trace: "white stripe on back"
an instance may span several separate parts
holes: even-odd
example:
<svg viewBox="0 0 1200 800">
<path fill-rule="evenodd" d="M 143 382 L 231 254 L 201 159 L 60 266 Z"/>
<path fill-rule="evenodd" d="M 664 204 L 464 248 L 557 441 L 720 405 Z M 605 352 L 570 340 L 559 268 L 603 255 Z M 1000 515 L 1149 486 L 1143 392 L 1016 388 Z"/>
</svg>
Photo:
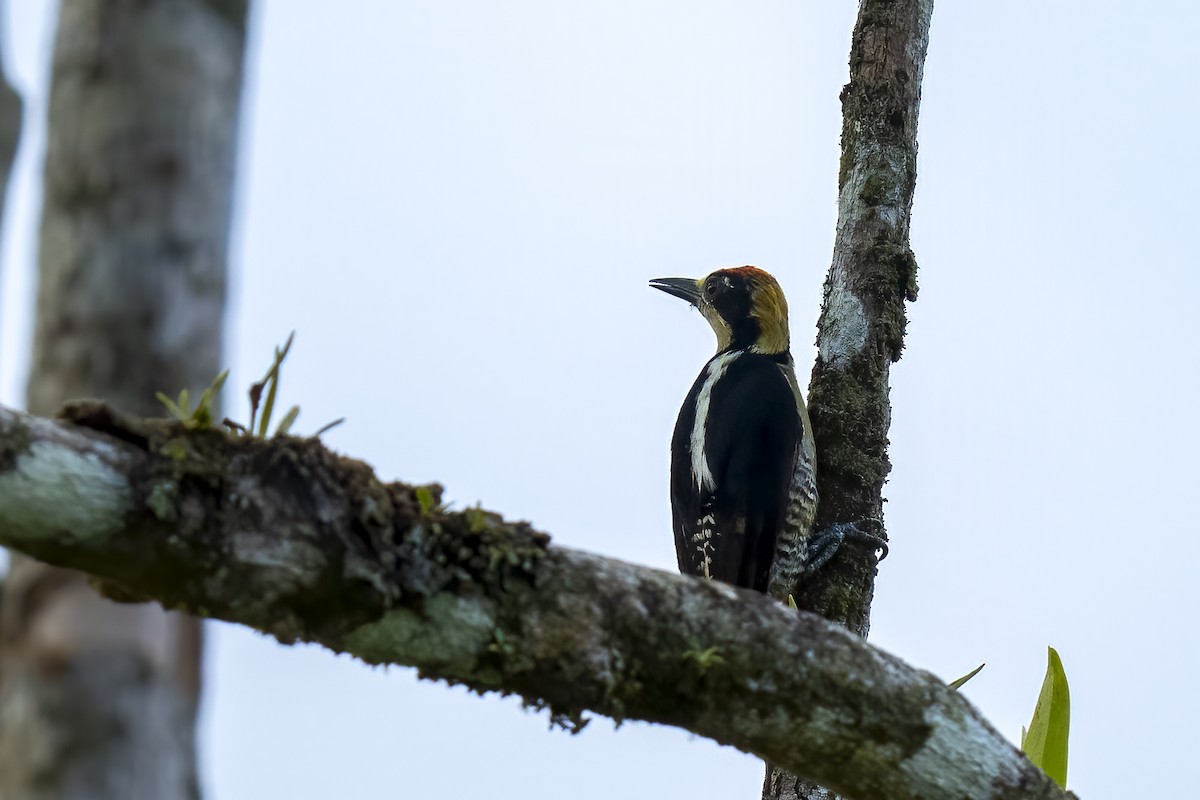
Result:
<svg viewBox="0 0 1200 800">
<path fill-rule="evenodd" d="M 706 423 L 710 408 L 712 392 L 717 382 L 736 358 L 743 354 L 742 349 L 718 355 L 708 364 L 706 377 L 697 398 L 695 416 L 690 440 L 692 473 L 700 492 L 712 491 L 715 487 L 715 481 L 710 469 L 705 452 Z"/>
</svg>

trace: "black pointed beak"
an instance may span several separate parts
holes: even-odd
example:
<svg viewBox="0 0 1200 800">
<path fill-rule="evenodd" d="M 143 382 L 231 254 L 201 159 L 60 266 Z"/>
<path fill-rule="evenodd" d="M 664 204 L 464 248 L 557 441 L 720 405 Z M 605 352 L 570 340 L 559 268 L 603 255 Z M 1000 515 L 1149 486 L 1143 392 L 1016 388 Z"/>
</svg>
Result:
<svg viewBox="0 0 1200 800">
<path fill-rule="evenodd" d="M 649 285 L 688 302 L 694 306 L 698 306 L 701 297 L 697 279 L 688 278 L 662 278 L 650 280 Z"/>
</svg>

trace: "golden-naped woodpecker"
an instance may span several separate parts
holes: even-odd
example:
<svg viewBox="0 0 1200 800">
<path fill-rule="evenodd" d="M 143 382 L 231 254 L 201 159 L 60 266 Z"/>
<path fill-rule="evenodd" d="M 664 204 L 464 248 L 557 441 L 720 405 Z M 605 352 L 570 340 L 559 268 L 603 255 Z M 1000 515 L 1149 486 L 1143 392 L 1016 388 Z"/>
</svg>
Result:
<svg viewBox="0 0 1200 800">
<path fill-rule="evenodd" d="M 814 438 L 790 354 L 787 303 L 776 278 L 753 266 L 717 270 L 702 279 L 670 278 L 651 280 L 650 285 L 694 305 L 716 333 L 718 351 L 704 366 L 681 407 L 671 443 L 671 503 L 679 570 L 784 597 L 795 590 L 809 563 L 810 540 L 817 502 Z"/>
</svg>

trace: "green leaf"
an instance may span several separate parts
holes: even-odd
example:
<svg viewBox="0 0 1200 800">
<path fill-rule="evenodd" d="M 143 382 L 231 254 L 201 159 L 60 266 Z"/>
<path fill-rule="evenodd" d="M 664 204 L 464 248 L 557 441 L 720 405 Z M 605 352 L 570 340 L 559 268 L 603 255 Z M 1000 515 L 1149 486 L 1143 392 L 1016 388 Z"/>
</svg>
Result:
<svg viewBox="0 0 1200 800">
<path fill-rule="evenodd" d="M 228 377 L 230 371 L 228 368 L 220 372 L 206 391 L 211 397 L 219 393 L 223 387 Z"/>
<path fill-rule="evenodd" d="M 476 506 L 465 509 L 463 514 L 468 526 L 468 531 L 473 534 L 477 534 L 482 533 L 489 529 L 491 522 L 491 515 L 477 504 Z"/>
<path fill-rule="evenodd" d="M 300 412 L 299 406 L 292 406 L 281 420 L 279 425 L 276 430 L 275 436 L 279 436 L 286 435 L 290 430 L 297 417 Z"/>
<path fill-rule="evenodd" d="M 793 610 L 799 610 L 793 596 L 789 592 L 788 599 L 788 607 Z"/>
<path fill-rule="evenodd" d="M 164 406 L 170 414 L 170 415 L 179 420 L 183 420 L 184 416 L 178 405 L 168 396 L 160 391 L 156 393 L 156 397 Z"/>
<path fill-rule="evenodd" d="M 419 486 L 415 488 L 415 495 L 419 505 L 422 517 L 428 515 L 435 506 L 436 502 L 433 491 L 427 486 Z"/>
<path fill-rule="evenodd" d="M 188 422 L 190 428 L 206 429 L 211 428 L 214 420 L 213 415 L 214 402 L 229 374 L 229 370 L 225 369 L 214 380 L 202 393 L 197 405 Z"/>
<path fill-rule="evenodd" d="M 713 667 L 725 664 L 726 660 L 720 655 L 721 647 L 711 647 L 703 650 L 697 649 L 692 649 L 685 651 L 682 655 L 683 658 L 694 662 L 697 666 L 701 674 L 707 673 Z"/>
<path fill-rule="evenodd" d="M 278 385 L 278 372 L 279 352 L 277 348 L 276 353 L 276 364 L 269 373 L 266 380 L 267 392 L 263 407 L 258 434 L 259 438 L 267 438 Z"/>
<path fill-rule="evenodd" d="M 293 330 L 289 336 L 282 349 L 276 347 L 274 362 L 262 381 L 267 387 L 267 396 L 263 406 L 262 417 L 258 433 L 259 438 L 266 439 L 270 428 L 270 421 L 277 392 L 282 361 L 286 358 L 294 339 L 295 334 Z"/>
<path fill-rule="evenodd" d="M 985 663 L 981 663 L 980 665 L 968 673 L 953 681 L 949 682 L 948 686 L 957 691 L 984 668 Z"/>
<path fill-rule="evenodd" d="M 211 413 L 212 406 L 215 399 L 221 390 L 229 374 L 229 368 L 219 374 L 207 388 L 203 391 L 199 401 L 198 409 L 202 408 L 206 409 Z"/>
<path fill-rule="evenodd" d="M 1049 646 L 1047 670 L 1028 730 L 1022 734 L 1022 749 L 1029 759 L 1043 770 L 1062 788 L 1066 789 L 1070 711 L 1069 687 L 1059 654 Z"/>
</svg>

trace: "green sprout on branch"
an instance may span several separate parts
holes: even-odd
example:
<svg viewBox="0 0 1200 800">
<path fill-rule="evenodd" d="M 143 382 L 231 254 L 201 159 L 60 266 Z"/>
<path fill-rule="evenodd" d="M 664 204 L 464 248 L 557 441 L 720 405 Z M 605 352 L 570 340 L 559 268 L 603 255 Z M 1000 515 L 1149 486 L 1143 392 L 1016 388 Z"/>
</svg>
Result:
<svg viewBox="0 0 1200 800">
<path fill-rule="evenodd" d="M 274 408 L 280 377 L 282 364 L 287 355 L 294 340 L 294 330 L 289 336 L 282 348 L 276 347 L 274 353 L 274 361 L 262 380 L 252 385 L 249 391 L 251 410 L 248 431 L 259 438 L 268 439 L 269 427 Z M 293 406 L 283 417 L 275 432 L 275 436 L 286 435 L 300 412 L 299 406 Z M 262 407 L 262 416 L 256 433 L 255 423 L 264 387 L 266 391 L 266 399 Z"/>
<path fill-rule="evenodd" d="M 682 654 L 682 658 L 695 664 L 701 675 L 705 674 L 712 668 L 726 663 L 725 658 L 720 654 L 721 648 L 716 646 L 703 649 L 696 648 L 687 650 Z"/>
<path fill-rule="evenodd" d="M 282 416 L 272 435 L 270 427 L 277 396 L 282 364 L 290 350 L 295 334 L 293 330 L 282 347 L 275 347 L 273 363 L 263 378 L 249 388 L 250 416 L 249 425 L 243 425 L 227 418 L 222 421 L 225 427 L 240 435 L 263 439 L 288 435 L 300 412 L 299 405 L 293 406 Z M 213 405 L 228 375 L 229 369 L 219 374 L 210 386 L 204 390 L 195 409 L 191 409 L 188 389 L 181 390 L 176 401 L 161 392 L 156 393 L 156 397 L 167 409 L 171 416 L 180 421 L 188 430 L 205 430 L 214 427 Z M 318 437 L 342 422 L 345 418 L 339 418 L 319 429 L 313 436 Z M 262 414 L 259 419 L 260 403 Z"/>
<path fill-rule="evenodd" d="M 203 430 L 211 428 L 213 424 L 213 403 L 227 379 L 230 370 L 226 369 L 220 373 L 202 393 L 195 409 L 190 409 L 189 391 L 185 388 L 180 391 L 177 400 L 173 400 L 161 391 L 156 393 L 156 397 L 167 409 L 169 413 L 189 430 Z"/>
</svg>

